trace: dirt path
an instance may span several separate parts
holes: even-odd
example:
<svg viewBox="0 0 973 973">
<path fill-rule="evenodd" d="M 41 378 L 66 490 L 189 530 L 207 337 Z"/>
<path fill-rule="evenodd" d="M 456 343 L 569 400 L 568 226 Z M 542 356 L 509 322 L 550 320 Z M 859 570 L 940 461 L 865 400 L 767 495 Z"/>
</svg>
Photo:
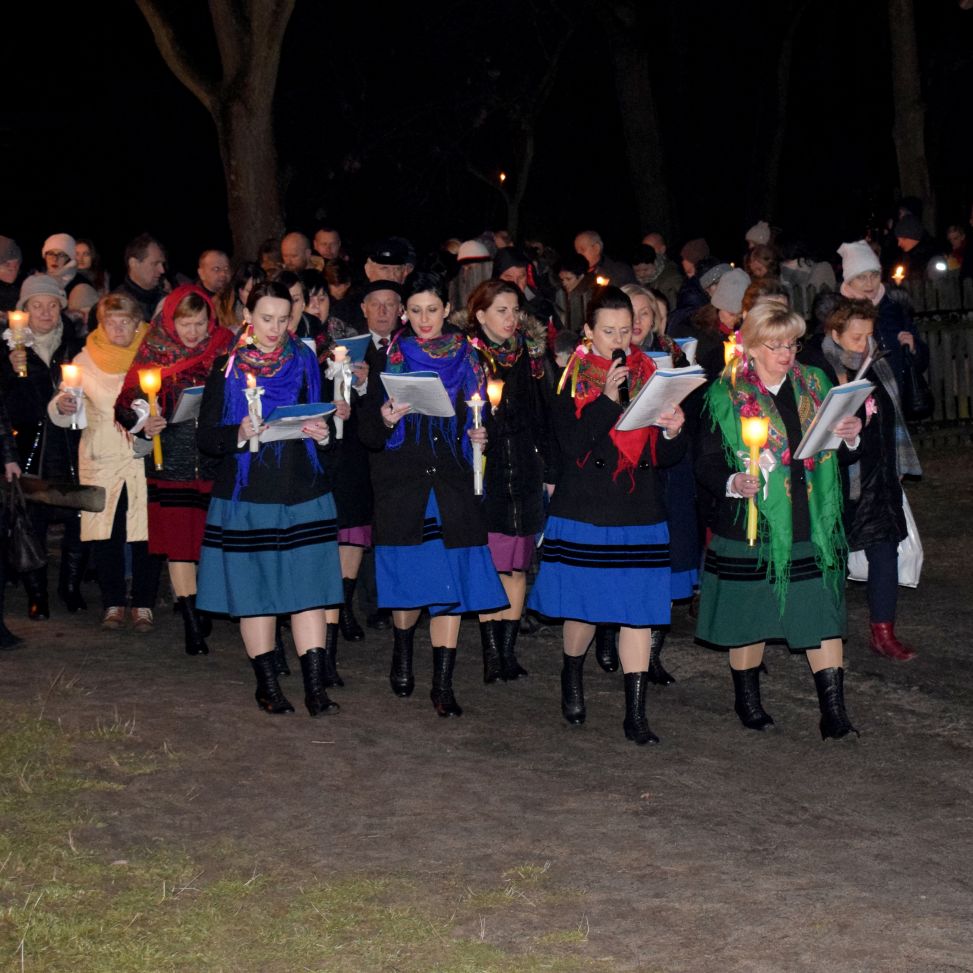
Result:
<svg viewBox="0 0 973 973">
<path fill-rule="evenodd" d="M 973 595 L 967 553 L 973 510 L 973 455 L 925 455 L 926 480 L 909 490 L 927 552 L 919 591 L 901 591 L 899 629 L 922 653 L 909 665 L 893 665 L 867 653 L 863 589 L 850 590 L 847 700 L 861 740 L 821 743 L 813 683 L 802 658 L 770 653 L 763 698 L 778 727 L 767 735 L 744 731 L 735 719 L 725 657 L 692 646 L 690 619 L 677 612 L 665 658 L 678 683 L 650 691 L 649 718 L 663 745 L 639 749 L 623 739 L 621 678 L 587 665 L 588 723 L 568 728 L 558 713 L 559 644 L 553 635 L 523 641 L 522 660 L 532 675 L 518 684 L 485 687 L 479 679 L 477 627 L 465 622 L 456 684 L 463 719 L 439 721 L 428 700 L 429 638 L 417 638 L 417 692 L 410 700 L 395 699 L 387 689 L 388 639 L 374 634 L 356 648 L 341 644 L 341 714 L 314 721 L 302 714 L 299 674 L 284 681 L 298 714 L 270 719 L 252 701 L 252 677 L 231 624 L 217 624 L 207 658 L 188 658 L 181 650 L 181 627 L 166 609 L 154 635 L 114 637 L 100 631 L 94 609 L 78 622 L 61 613 L 45 624 L 27 623 L 19 595 L 8 598 L 11 627 L 30 638 L 29 648 L 0 657 L 3 701 L 70 726 L 122 728 L 134 747 L 174 758 L 112 790 L 84 798 L 100 825 L 74 835 L 98 853 L 122 859 L 152 845 L 177 846 L 213 870 L 227 841 L 251 855 L 255 867 L 274 861 L 300 880 L 345 876 L 402 879 L 417 899 L 457 896 L 449 936 L 481 940 L 517 957 L 544 948 L 595 969 L 706 973 L 808 971 L 908 973 L 973 970 L 973 662 Z M 501 910 L 487 892 L 508 896 Z M 427 970 L 445 968 L 430 954 Z"/>
</svg>

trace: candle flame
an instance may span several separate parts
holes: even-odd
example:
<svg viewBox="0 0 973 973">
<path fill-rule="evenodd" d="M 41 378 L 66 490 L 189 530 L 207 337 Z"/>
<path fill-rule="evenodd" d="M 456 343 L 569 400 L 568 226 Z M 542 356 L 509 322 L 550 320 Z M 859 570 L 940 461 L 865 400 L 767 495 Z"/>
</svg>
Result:
<svg viewBox="0 0 973 973">
<path fill-rule="evenodd" d="M 62 378 L 65 385 L 72 388 L 77 387 L 80 377 L 80 367 L 72 364 L 62 364 L 61 368 Z"/>
<path fill-rule="evenodd" d="M 340 363 L 346 360 L 347 354 L 347 349 L 344 345 L 339 345 L 334 348 L 333 354 L 333 358 L 336 363 Z"/>
<path fill-rule="evenodd" d="M 488 382 L 487 387 L 487 395 L 493 409 L 495 409 L 499 406 L 503 392 L 503 382 L 498 379 L 493 379 Z"/>
<path fill-rule="evenodd" d="M 596 284 L 603 287 L 608 285 L 611 279 L 602 275 L 598 275 L 595 280 Z"/>
<path fill-rule="evenodd" d="M 477 403 L 479 403 L 482 401 L 480 396 L 478 392 L 474 392 L 471 398 L 471 400 Z"/>
<path fill-rule="evenodd" d="M 501 171 L 499 174 L 499 180 L 501 184 L 505 182 L 507 177 L 506 173 Z"/>
<path fill-rule="evenodd" d="M 8 324 L 11 329 L 17 329 L 26 327 L 29 319 L 29 312 L 19 311 L 10 311 L 7 316 Z"/>
<path fill-rule="evenodd" d="M 768 438 L 770 421 L 768 417 L 743 417 L 741 421 L 742 437 L 744 444 L 750 447 L 762 448 L 766 443 Z"/>
<path fill-rule="evenodd" d="M 905 275 L 905 269 L 904 265 L 899 264 L 901 265 L 897 265 L 892 275 L 894 280 L 897 284 L 901 284 L 904 279 Z"/>
<path fill-rule="evenodd" d="M 729 365 L 732 360 L 736 357 L 737 348 L 736 347 L 736 332 L 731 332 L 730 336 L 724 343 L 724 364 Z"/>
<path fill-rule="evenodd" d="M 139 382 L 142 389 L 147 395 L 153 396 L 158 393 L 161 387 L 161 368 L 148 368 L 139 370 Z"/>
<path fill-rule="evenodd" d="M 254 373 L 248 373 L 246 377 L 247 387 L 252 389 L 256 387 L 256 379 Z"/>
</svg>

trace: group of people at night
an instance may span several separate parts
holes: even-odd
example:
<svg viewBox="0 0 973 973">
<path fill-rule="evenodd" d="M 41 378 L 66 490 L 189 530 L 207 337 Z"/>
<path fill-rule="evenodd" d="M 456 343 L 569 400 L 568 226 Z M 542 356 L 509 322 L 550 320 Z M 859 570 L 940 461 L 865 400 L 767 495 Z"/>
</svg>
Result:
<svg viewBox="0 0 973 973">
<path fill-rule="evenodd" d="M 334 226 L 269 239 L 251 260 L 233 261 L 219 249 L 201 253 L 195 275 L 170 274 L 164 243 L 145 233 L 124 250 L 124 277 L 113 287 L 94 243 L 56 232 L 42 246 L 43 265 L 29 273 L 17 242 L 0 235 L 0 304 L 8 349 L 0 358 L 0 442 L 7 481 L 24 476 L 104 488 L 104 504 L 81 509 L 29 502 L 32 531 L 46 549 L 51 525 L 61 525 L 56 600 L 49 597 L 47 568 L 0 579 L 0 648 L 29 644 L 2 623 L 6 583 L 23 583 L 30 620 L 42 624 L 54 611 L 83 612 L 96 584 L 104 630 L 152 632 L 164 566 L 189 656 L 206 656 L 215 635 L 236 625 L 255 675 L 257 704 L 270 715 L 294 712 L 281 679 L 288 674 L 287 629 L 299 659 L 306 710 L 314 717 L 340 709 L 339 642 L 359 643 L 367 628 L 386 633 L 391 693 L 408 698 L 416 686 L 416 634 L 425 611 L 431 655 L 430 700 L 440 718 L 463 714 L 452 684 L 462 619 L 479 627 L 485 685 L 525 679 L 517 641 L 544 626 L 561 626 L 561 712 L 569 724 L 585 723 L 584 665 L 588 654 L 624 681 L 624 737 L 638 744 L 659 742 L 646 717 L 647 688 L 675 682 L 661 661 L 673 603 L 685 603 L 695 620 L 698 644 L 727 653 L 736 715 L 753 732 L 774 726 L 761 697 L 760 675 L 768 642 L 805 654 L 817 691 L 823 740 L 857 735 L 843 695 L 847 551 L 864 550 L 868 564 L 869 648 L 888 660 L 907 661 L 917 653 L 896 635 L 897 547 L 906 535 L 901 479 L 922 474 L 903 414 L 900 391 L 907 355 L 924 369 L 928 354 L 879 240 L 836 241 L 835 261 L 814 261 L 803 246 L 775 246 L 775 231 L 763 221 L 750 229 L 733 260 L 715 258 L 702 237 L 687 241 L 674 261 L 661 234 L 648 232 L 625 262 L 609 258 L 600 233 L 584 229 L 563 258 L 531 240 L 520 247 L 503 231 L 450 242 L 423 260 L 406 237 L 389 237 L 353 260 Z M 659 367 L 683 367 L 701 365 L 706 384 L 667 406 L 652 426 L 621 430 L 618 419 Z M 798 460 L 794 454 L 831 388 L 862 377 L 875 384 L 863 407 L 831 428 L 840 445 Z M 428 415 L 391 390 L 436 375 L 452 405 L 451 415 Z M 929 260 L 909 259 L 918 218 L 905 210 L 895 227 L 909 278 L 925 276 Z M 760 416 L 769 422 L 755 469 L 740 420 Z M 273 413 L 295 416 L 300 435 L 273 439 L 267 421 Z M 793 309 L 795 290 L 814 298 L 807 321 Z M 348 355 L 356 336 L 365 354 Z"/>
</svg>

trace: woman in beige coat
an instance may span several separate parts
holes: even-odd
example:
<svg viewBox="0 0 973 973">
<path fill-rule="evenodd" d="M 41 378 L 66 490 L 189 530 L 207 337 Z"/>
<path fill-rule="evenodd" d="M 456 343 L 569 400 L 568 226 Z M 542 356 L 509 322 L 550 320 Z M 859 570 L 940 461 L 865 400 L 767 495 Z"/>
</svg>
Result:
<svg viewBox="0 0 973 973">
<path fill-rule="evenodd" d="M 136 302 L 125 294 L 111 294 L 101 299 L 97 306 L 98 325 L 72 363 L 80 367 L 80 397 L 64 387 L 52 400 L 47 410 L 54 424 L 68 427 L 74 420 L 82 431 L 78 465 L 80 482 L 106 488 L 106 508 L 100 513 L 83 512 L 81 516 L 81 542 L 92 542 L 92 552 L 103 603 L 102 626 L 107 629 L 120 629 L 126 621 L 125 544 L 132 544 L 132 622 L 137 632 L 151 631 L 162 560 L 148 555 L 147 490 L 143 458 L 135 453 L 136 440 L 115 422 L 114 406 L 126 374 L 147 330 Z"/>
</svg>

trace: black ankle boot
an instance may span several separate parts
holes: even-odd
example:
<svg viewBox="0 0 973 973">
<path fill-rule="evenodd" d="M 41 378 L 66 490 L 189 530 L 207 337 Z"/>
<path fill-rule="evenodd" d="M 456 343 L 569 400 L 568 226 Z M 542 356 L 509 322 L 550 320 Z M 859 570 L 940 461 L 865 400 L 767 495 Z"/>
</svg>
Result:
<svg viewBox="0 0 973 973">
<path fill-rule="evenodd" d="M 326 690 L 326 677 L 327 663 L 326 650 L 322 648 L 312 648 L 299 657 L 302 671 L 305 691 L 305 704 L 309 714 L 313 717 L 337 711 L 340 706 L 328 697 Z"/>
<path fill-rule="evenodd" d="M 209 637 L 212 633 L 212 619 L 209 615 L 194 608 L 197 623 L 200 633 L 204 639 Z M 195 606 L 195 594 L 193 597 Z"/>
<path fill-rule="evenodd" d="M 413 648 L 414 636 L 416 625 L 408 629 L 400 629 L 393 626 L 393 635 L 394 639 L 392 660 L 389 678 L 392 691 L 399 697 L 410 697 L 414 689 L 413 658 Z"/>
<path fill-rule="evenodd" d="M 89 549 L 87 544 L 76 548 L 66 549 L 62 548 L 58 590 L 58 594 L 64 603 L 68 612 L 75 613 L 88 607 L 81 590 L 81 583 L 87 566 Z"/>
<path fill-rule="evenodd" d="M 287 676 L 291 675 L 286 655 L 280 619 L 275 620 L 275 641 L 273 653 L 273 658 L 276 674 Z"/>
<path fill-rule="evenodd" d="M 515 654 L 515 648 L 520 626 L 520 619 L 515 620 L 503 620 L 499 622 L 499 647 L 501 675 L 504 681 L 513 681 L 528 675 L 528 671 L 519 664 Z"/>
<path fill-rule="evenodd" d="M 486 622 L 481 621 L 479 625 L 483 658 L 483 675 L 484 683 L 491 684 L 497 681 L 501 676 L 501 666 L 499 644 L 499 630 L 501 623 L 497 621 L 491 620 Z"/>
<path fill-rule="evenodd" d="M 354 611 L 354 597 L 357 579 L 353 578 L 343 578 L 344 602 L 339 612 L 339 624 L 342 636 L 347 641 L 356 642 L 364 639 L 364 632 L 357 620 Z"/>
<path fill-rule="evenodd" d="M 617 642 L 619 627 L 610 625 L 597 625 L 595 635 L 595 654 L 597 662 L 605 672 L 616 672 L 619 667 L 619 660 Z"/>
<path fill-rule="evenodd" d="M 668 686 L 676 681 L 661 664 L 661 654 L 667 632 L 666 628 L 654 627 L 651 631 L 651 645 L 648 672 L 648 681 L 656 685 Z"/>
<path fill-rule="evenodd" d="M 255 695 L 258 705 L 270 714 L 280 714 L 294 712 L 294 708 L 283 694 L 279 685 L 273 657 L 273 651 L 254 657 L 251 661 L 257 680 L 257 689 Z"/>
<path fill-rule="evenodd" d="M 642 745 L 649 743 L 659 743 L 659 739 L 650 728 L 645 713 L 645 694 L 648 681 L 648 673 L 644 671 L 624 674 L 626 713 L 623 723 L 623 727 L 626 738 Z"/>
<path fill-rule="evenodd" d="M 819 707 L 821 712 L 820 731 L 823 740 L 828 738 L 839 739 L 851 733 L 859 735 L 857 730 L 851 723 L 845 710 L 843 687 L 843 667 L 832 667 L 813 673 L 819 700 Z"/>
<path fill-rule="evenodd" d="M 185 642 L 185 652 L 189 655 L 208 654 L 209 650 L 198 623 L 199 617 L 196 612 L 195 604 L 196 596 L 191 595 L 177 598 L 176 602 L 181 612 L 184 624 Z"/>
<path fill-rule="evenodd" d="M 763 731 L 766 727 L 774 725 L 774 721 L 764 710 L 761 703 L 759 683 L 760 666 L 744 670 L 731 669 L 735 695 L 735 711 L 745 727 L 754 730 Z"/>
<path fill-rule="evenodd" d="M 442 717 L 461 716 L 463 711 L 456 701 L 452 687 L 452 678 L 456 654 L 456 650 L 443 647 L 433 646 L 433 679 L 430 697 L 438 716 Z"/>
<path fill-rule="evenodd" d="M 24 573 L 22 577 L 28 598 L 28 617 L 32 620 L 45 620 L 50 618 L 50 611 L 48 594 L 46 568 Z"/>
<path fill-rule="evenodd" d="M 344 682 L 337 670 L 337 640 L 339 625 L 334 623 L 328 623 L 326 627 L 325 645 L 322 651 L 324 655 L 324 685 L 328 688 L 344 686 Z"/>
<path fill-rule="evenodd" d="M 583 683 L 583 670 L 586 654 L 575 657 L 563 653 L 561 679 L 561 705 L 563 717 L 571 724 L 576 725 L 584 724 L 586 717 L 586 713 Z"/>
</svg>

